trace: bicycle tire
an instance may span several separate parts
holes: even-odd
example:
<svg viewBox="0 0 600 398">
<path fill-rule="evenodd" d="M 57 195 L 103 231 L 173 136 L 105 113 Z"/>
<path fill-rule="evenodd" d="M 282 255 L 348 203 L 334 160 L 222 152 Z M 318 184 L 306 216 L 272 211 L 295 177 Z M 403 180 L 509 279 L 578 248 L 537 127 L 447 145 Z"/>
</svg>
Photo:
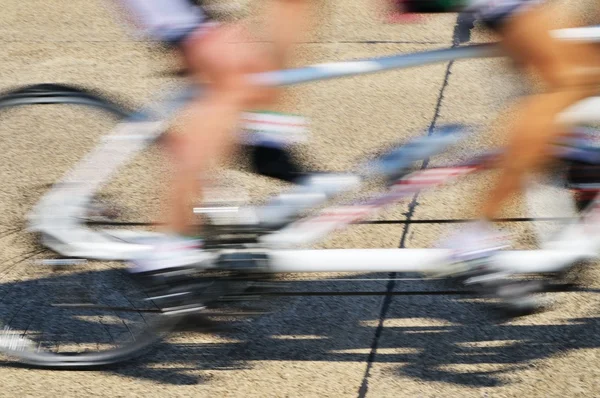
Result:
<svg viewBox="0 0 600 398">
<path fill-rule="evenodd" d="M 101 367 L 117 364 L 139 357 L 160 340 L 177 325 L 180 318 L 173 316 L 168 316 L 157 314 L 157 322 L 147 326 L 130 344 L 100 352 L 84 352 L 75 354 L 67 352 L 61 353 L 55 353 L 41 350 L 41 345 L 30 350 L 18 346 L 15 336 L 26 338 L 27 331 L 23 332 L 10 327 L 11 318 L 8 325 L 0 321 L 0 354 L 7 357 L 10 361 L 33 367 L 51 369 L 85 369 Z M 43 105 L 54 104 L 77 105 L 98 109 L 107 112 L 119 120 L 128 116 L 133 112 L 128 107 L 99 92 L 81 87 L 61 84 L 35 84 L 10 89 L 0 93 L 0 110 L 29 105 Z M 24 323 L 45 322 L 32 319 L 43 318 L 45 314 L 40 311 L 39 315 L 34 315 L 21 308 L 17 310 L 7 309 L 10 302 L 6 304 L 12 291 L 18 292 L 11 294 L 15 299 L 15 308 L 21 305 L 22 295 L 26 294 L 24 301 L 29 301 L 27 288 L 15 289 L 9 286 L 7 290 L 2 290 L 8 285 L 3 282 L 0 288 L 4 294 L 0 296 L 0 311 L 2 315 L 10 314 L 14 318 L 22 312 L 27 319 Z M 22 304 L 23 307 L 35 312 L 35 304 Z M 90 278 L 94 277 L 92 270 Z"/>
<path fill-rule="evenodd" d="M 29 105 L 60 104 L 72 104 L 93 107 L 108 111 L 117 117 L 122 118 L 126 117 L 132 113 L 130 109 L 105 95 L 96 91 L 76 86 L 59 84 L 42 83 L 10 89 L 4 92 L 0 93 L 0 110 L 18 106 Z"/>
<path fill-rule="evenodd" d="M 54 370 L 88 370 L 104 368 L 115 365 L 121 364 L 138 358 L 149 351 L 154 346 L 163 339 L 164 335 L 172 331 L 180 320 L 168 319 L 163 319 L 161 323 L 156 324 L 154 328 L 146 330 L 143 334 L 138 337 L 134 343 L 124 347 L 109 351 L 94 353 L 70 354 L 55 354 L 44 351 L 32 350 L 33 351 L 0 349 L 0 352 L 20 364 L 36 368 Z"/>
</svg>

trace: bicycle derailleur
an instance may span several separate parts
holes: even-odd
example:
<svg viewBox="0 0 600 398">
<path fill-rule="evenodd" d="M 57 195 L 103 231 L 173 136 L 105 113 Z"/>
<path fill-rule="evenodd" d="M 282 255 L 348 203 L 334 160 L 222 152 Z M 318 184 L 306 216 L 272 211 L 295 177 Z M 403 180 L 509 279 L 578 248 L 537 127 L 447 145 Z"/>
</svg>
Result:
<svg viewBox="0 0 600 398">
<path fill-rule="evenodd" d="M 249 312 L 254 314 L 265 311 L 258 303 L 263 302 L 266 294 L 273 289 L 280 288 L 282 283 L 274 280 L 268 270 L 268 256 L 261 252 L 228 251 L 216 254 L 213 264 L 208 268 L 204 266 L 196 269 L 174 270 L 154 278 L 146 292 L 149 297 L 166 315 L 181 316 L 211 314 L 215 315 L 219 310 L 224 314 L 228 311 L 234 310 L 240 313 Z"/>
</svg>

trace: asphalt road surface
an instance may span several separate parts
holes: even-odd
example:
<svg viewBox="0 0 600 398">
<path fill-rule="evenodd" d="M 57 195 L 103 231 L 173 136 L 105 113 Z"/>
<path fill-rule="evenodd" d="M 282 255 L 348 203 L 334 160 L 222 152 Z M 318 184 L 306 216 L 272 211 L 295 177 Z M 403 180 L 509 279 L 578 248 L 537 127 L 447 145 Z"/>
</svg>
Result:
<svg viewBox="0 0 600 398">
<path fill-rule="evenodd" d="M 210 333 L 179 332 L 138 361 L 102 371 L 55 372 L 0 365 L 0 396 L 204 397 L 600 397 L 600 328 L 598 287 L 600 274 L 594 267 L 587 274 L 588 292 L 553 294 L 554 306 L 549 312 L 498 324 L 479 302 L 453 296 L 400 296 L 283 298 L 272 304 L 275 312 Z M 443 123 L 479 123 L 484 130 L 453 155 L 458 157 L 505 142 L 502 132 L 512 117 L 502 112 L 507 101 L 521 93 L 521 84 L 505 59 L 459 61 L 375 75 L 323 82 L 290 89 L 284 108 L 306 115 L 311 121 L 311 142 L 297 149 L 298 156 L 324 170 L 345 170 L 361 155 L 433 130 Z M 176 69 L 172 55 L 151 44 L 134 40 L 121 28 L 101 0 L 40 1 L 0 0 L 0 89 L 35 83 L 70 83 L 100 90 L 133 107 L 150 99 L 174 78 L 168 73 Z M 75 107 L 47 106 L 4 110 L 0 120 L 0 270 L 4 283 L 28 283 L 43 273 L 33 260 L 47 255 L 23 229 L 23 217 L 46 189 L 97 143 L 97 139 L 115 122 L 108 116 Z M 298 65 L 448 47 L 461 41 L 484 42 L 494 39 L 478 26 L 471 30 L 457 23 L 457 15 L 434 16 L 414 25 L 381 25 L 371 0 L 322 0 L 317 10 L 317 32 L 298 48 Z M 154 149 L 136 158 L 103 192 L 123 209 L 124 221 L 155 221 L 158 210 L 158 184 L 165 171 Z M 376 216 L 382 220 L 460 219 L 473 216 L 474 208 L 493 180 L 488 173 L 402 203 Z M 318 246 L 329 248 L 363 248 L 428 247 L 462 224 L 360 225 L 335 234 Z M 355 282 L 344 282 L 341 289 L 383 292 L 435 289 L 441 286 L 418 281 L 386 281 L 387 275 L 353 275 Z M 248 187 L 257 198 L 280 190 L 283 185 L 246 173 L 242 167 L 232 175 L 234 183 Z M 518 234 L 517 246 L 533 246 L 530 225 L 506 223 L 503 227 Z M 588 1 L 564 1 L 567 10 L 588 17 Z M 311 286 L 323 290 L 339 289 L 326 275 L 310 275 L 324 280 Z M 506 210 L 507 217 L 524 215 L 518 198 Z"/>
</svg>

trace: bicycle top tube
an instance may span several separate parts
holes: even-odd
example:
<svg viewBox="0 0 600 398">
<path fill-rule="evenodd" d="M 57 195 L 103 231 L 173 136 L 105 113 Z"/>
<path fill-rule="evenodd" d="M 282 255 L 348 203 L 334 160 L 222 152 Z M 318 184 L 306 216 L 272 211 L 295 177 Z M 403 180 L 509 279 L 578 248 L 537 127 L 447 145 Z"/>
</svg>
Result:
<svg viewBox="0 0 600 398">
<path fill-rule="evenodd" d="M 395 69 L 400 69 L 456 60 L 461 59 L 502 56 L 502 52 L 497 44 L 481 44 L 462 47 L 455 47 L 405 54 L 369 58 L 360 60 L 355 60 L 318 64 L 299 68 L 254 74 L 249 77 L 254 84 L 273 86 L 284 86 L 323 80 L 380 72 Z"/>
<path fill-rule="evenodd" d="M 260 73 L 251 76 L 251 80 L 256 84 L 272 86 L 283 86 L 363 74 L 379 72 L 392 69 L 400 69 L 441 62 L 446 62 L 459 59 L 491 57 L 502 56 L 503 52 L 497 42 L 488 44 L 482 44 L 413 53 L 362 59 L 320 64 L 300 68 Z M 554 38 L 565 41 L 577 41 L 595 43 L 600 42 L 600 25 L 561 29 L 550 32 Z"/>
<path fill-rule="evenodd" d="M 456 47 L 406 54 L 378 57 L 355 61 L 349 61 L 319 64 L 300 68 L 283 70 L 261 73 L 250 75 L 250 79 L 254 80 L 255 84 L 273 86 L 283 86 L 309 82 L 385 71 L 386 70 L 406 68 L 461 59 L 501 56 L 498 45 L 493 44 L 484 44 L 462 47 Z M 203 87 L 195 84 L 190 84 L 181 89 L 170 91 L 160 99 L 150 106 L 144 108 L 128 117 L 128 121 L 146 121 L 153 118 L 168 119 L 203 91 Z"/>
</svg>

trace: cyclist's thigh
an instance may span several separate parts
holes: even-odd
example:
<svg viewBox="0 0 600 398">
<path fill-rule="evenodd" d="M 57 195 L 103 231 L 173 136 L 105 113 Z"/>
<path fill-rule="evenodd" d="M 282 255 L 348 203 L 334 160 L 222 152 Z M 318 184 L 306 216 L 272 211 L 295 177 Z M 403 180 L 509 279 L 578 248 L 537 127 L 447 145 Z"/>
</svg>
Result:
<svg viewBox="0 0 600 398">
<path fill-rule="evenodd" d="M 228 91 L 230 95 L 240 95 L 244 102 L 248 101 L 252 103 L 272 100 L 278 90 L 271 89 L 255 85 L 247 78 L 247 74 L 264 72 L 278 67 L 271 47 L 262 43 L 246 43 L 248 35 L 243 25 L 235 24 L 223 24 L 200 35 L 195 35 L 185 42 L 183 46 L 185 59 L 191 70 L 200 71 L 213 84 L 214 88 Z"/>
</svg>

